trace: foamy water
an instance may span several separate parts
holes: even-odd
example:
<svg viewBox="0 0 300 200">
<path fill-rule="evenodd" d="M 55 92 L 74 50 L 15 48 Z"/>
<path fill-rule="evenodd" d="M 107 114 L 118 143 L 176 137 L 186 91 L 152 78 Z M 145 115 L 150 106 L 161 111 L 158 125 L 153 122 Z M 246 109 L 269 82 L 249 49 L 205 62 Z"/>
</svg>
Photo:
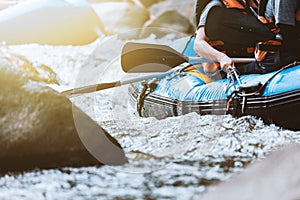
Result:
<svg viewBox="0 0 300 200">
<path fill-rule="evenodd" d="M 189 199 L 202 192 L 211 185 L 225 180 L 242 171 L 247 164 L 262 159 L 270 152 L 291 143 L 300 143 L 300 132 L 284 130 L 273 125 L 265 125 L 261 120 L 248 116 L 237 119 L 230 116 L 217 116 L 213 115 L 203 116 L 193 113 L 183 116 L 158 120 L 154 118 L 140 118 L 134 115 L 134 109 L 129 106 L 128 101 L 127 86 L 120 87 L 88 94 L 71 97 L 72 102 L 83 110 L 117 139 L 122 146 L 130 162 L 122 166 L 114 167 L 110 166 L 40 170 L 18 173 L 4 173 L 0 179 L 0 199 L 7 199 L 82 199 L 117 199 Z M 57 79 L 60 85 L 53 84 L 49 86 L 59 91 L 73 87 L 108 81 L 115 81 L 123 78 L 127 75 L 121 70 L 119 61 L 121 48 L 126 41 L 121 40 L 114 36 L 101 38 L 90 45 L 78 46 L 51 46 L 34 44 L 13 46 L 9 47 L 13 52 L 24 56 L 33 63 L 48 65 L 57 75 Z M 151 36 L 140 42 L 159 43 L 163 41 L 167 44 L 172 41 L 172 37 L 160 39 Z"/>
<path fill-rule="evenodd" d="M 285 130 L 273 125 L 266 125 L 259 119 L 249 116 L 236 119 L 230 116 L 219 116 L 213 115 L 201 116 L 195 113 L 160 120 L 153 118 L 140 118 L 135 115 L 135 109 L 129 105 L 128 100 L 127 86 L 123 86 L 88 94 L 69 97 L 74 104 L 80 108 L 118 140 L 125 152 L 129 161 L 126 165 L 116 167 L 108 166 L 97 167 L 95 166 L 75 168 L 57 168 L 16 172 L 2 172 L 0 179 L 0 199 L 129 199 L 191 199 L 204 191 L 212 185 L 229 179 L 233 176 L 243 171 L 246 165 L 262 159 L 269 153 L 288 144 L 300 143 L 300 132 Z M 117 35 L 103 37 L 90 44 L 81 46 L 54 46 L 33 44 L 10 46 L 1 46 L 1 52 L 8 52 L 8 57 L 15 54 L 21 55 L 33 64 L 34 69 L 39 69 L 41 78 L 48 77 L 50 71 L 59 84 L 47 84 L 59 92 L 70 88 L 98 83 L 114 81 L 140 75 L 134 74 L 129 75 L 123 72 L 120 65 L 120 55 L 123 45 L 130 40 L 121 40 Z M 159 39 L 152 35 L 147 38 L 132 41 L 151 43 L 171 44 L 174 39 L 184 37 L 175 33 Z M 14 96 L 13 92 L 20 91 L 25 88 L 19 88 L 15 91 L 2 91 L 2 96 Z M 36 84 L 26 84 L 25 89 L 29 91 L 37 90 Z M 28 111 L 20 109 L 19 115 L 26 118 Z M 22 74 L 17 73 L 12 77 L 4 77 L 8 79 L 19 78 Z M 28 128 L 26 123 L 10 123 Z M 33 128 L 32 132 L 23 138 L 38 134 Z M 40 101 L 51 101 L 42 95 Z M 49 66 L 44 70 L 40 70 L 37 66 Z M 8 64 L 15 65 L 15 59 Z M 23 105 L 13 104 L 22 109 Z M 5 112 L 5 108 L 1 107 L 1 112 Z M 63 120 L 58 117 L 55 121 Z M 31 100 L 29 95 L 28 102 Z"/>
</svg>

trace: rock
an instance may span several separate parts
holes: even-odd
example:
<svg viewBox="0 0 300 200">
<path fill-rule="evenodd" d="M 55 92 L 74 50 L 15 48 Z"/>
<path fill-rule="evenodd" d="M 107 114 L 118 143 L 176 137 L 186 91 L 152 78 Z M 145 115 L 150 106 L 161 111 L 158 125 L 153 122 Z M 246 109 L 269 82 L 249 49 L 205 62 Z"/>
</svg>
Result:
<svg viewBox="0 0 300 200">
<path fill-rule="evenodd" d="M 150 34 L 154 34 L 158 37 L 162 37 L 166 35 L 171 33 L 175 33 L 177 34 L 179 33 L 183 35 L 188 35 L 192 33 L 194 29 L 189 20 L 178 12 L 178 11 L 174 10 L 170 10 L 165 12 L 164 12 L 160 15 L 156 17 L 153 18 L 146 23 L 145 24 L 143 30 L 141 34 L 141 37 L 146 37 L 150 35 Z"/>
<path fill-rule="evenodd" d="M 33 1 L 29 1 L 23 2 L 0 11 L 0 41 L 6 41 L 7 44 L 20 44 L 33 43 L 53 45 L 82 45 L 90 43 L 97 39 L 104 31 L 103 25 L 88 2 L 84 0 L 71 1 L 59 0 L 54 1 L 52 0 L 35 0 Z"/>
<path fill-rule="evenodd" d="M 268 199 L 272 200 L 281 199 L 300 199 L 300 158 L 300 145 L 293 145 L 273 153 L 264 160 L 258 162 L 251 165 L 243 172 L 227 182 L 224 182 L 214 188 L 212 188 L 203 194 L 194 198 L 194 199 L 213 200 L 217 199 L 228 200 L 236 200 L 243 199 L 247 200 L 258 199 Z"/>
<path fill-rule="evenodd" d="M 95 164 L 106 164 L 117 165 L 125 163 L 127 161 L 123 151 L 117 142 L 111 136 L 89 117 L 79 109 L 72 105 L 71 101 L 47 86 L 35 73 L 28 65 L 29 62 L 19 57 L 8 52 L 1 52 L 0 61 L 0 102 L 1 106 L 0 113 L 0 143 L 1 147 L 0 156 L 0 170 L 18 170 L 31 169 L 35 167 L 43 168 L 67 166 L 81 166 Z"/>
<path fill-rule="evenodd" d="M 148 9 L 151 15 L 151 19 L 147 21 L 144 25 L 143 30 L 140 37 L 146 37 L 150 35 L 150 34 L 154 34 L 158 36 L 158 37 L 162 37 L 168 34 L 176 34 L 180 33 L 181 37 L 185 35 L 190 35 L 195 32 L 194 17 L 193 12 L 194 14 L 194 8 L 195 4 L 194 1 L 176 1 L 166 0 L 153 5 Z"/>
<path fill-rule="evenodd" d="M 106 34 L 111 35 L 115 34 L 119 34 L 121 38 L 133 38 L 137 37 L 143 24 L 150 18 L 148 10 L 144 8 L 144 7 L 133 2 L 127 2 L 121 1 L 123 2 L 103 2 L 91 4 L 104 25 Z"/>
<path fill-rule="evenodd" d="M 108 2 L 123 2 L 136 3 L 142 5 L 147 8 L 156 3 L 163 1 L 164 0 L 87 0 L 91 3 Z"/>
<path fill-rule="evenodd" d="M 148 8 L 153 5 L 162 1 L 163 0 L 139 0 L 139 2 L 145 6 L 147 8 Z"/>
<path fill-rule="evenodd" d="M 166 0 L 159 3 L 155 4 L 149 8 L 149 11 L 152 17 L 153 16 L 155 18 L 161 15 L 162 15 L 162 13 L 170 11 L 176 11 L 186 18 L 190 23 L 193 26 L 195 26 L 195 5 L 196 1 L 195 0 L 189 1 L 178 1 L 170 0 Z"/>
</svg>

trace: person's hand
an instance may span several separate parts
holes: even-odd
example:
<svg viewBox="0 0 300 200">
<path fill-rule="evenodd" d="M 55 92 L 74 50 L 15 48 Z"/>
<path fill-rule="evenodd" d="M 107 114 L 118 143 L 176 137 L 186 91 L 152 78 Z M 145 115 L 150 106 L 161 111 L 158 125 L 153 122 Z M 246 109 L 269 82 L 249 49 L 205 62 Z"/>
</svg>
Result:
<svg viewBox="0 0 300 200">
<path fill-rule="evenodd" d="M 229 70 L 229 68 L 234 69 L 235 69 L 234 64 L 234 63 L 231 58 L 230 58 L 225 54 L 221 53 L 224 55 L 221 55 L 220 59 L 218 59 L 218 60 L 220 64 L 221 69 L 225 72 L 227 73 Z"/>
</svg>

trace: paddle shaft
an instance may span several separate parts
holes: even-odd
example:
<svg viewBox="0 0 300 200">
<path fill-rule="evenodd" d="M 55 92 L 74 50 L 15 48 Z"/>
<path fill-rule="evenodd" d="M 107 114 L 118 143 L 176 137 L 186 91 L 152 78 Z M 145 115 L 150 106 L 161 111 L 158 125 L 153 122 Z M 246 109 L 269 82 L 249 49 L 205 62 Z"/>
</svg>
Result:
<svg viewBox="0 0 300 200">
<path fill-rule="evenodd" d="M 191 62 L 207 63 L 218 62 L 213 60 L 207 59 L 203 59 L 200 57 L 187 57 L 187 59 L 190 63 Z M 249 63 L 255 61 L 255 58 L 231 58 L 234 63 Z"/>
<path fill-rule="evenodd" d="M 137 73 L 160 72 L 164 72 L 181 64 L 186 62 L 193 63 L 208 63 L 217 62 L 217 61 L 209 59 L 198 57 L 188 57 L 179 52 L 167 45 L 153 44 L 139 43 L 133 42 L 129 42 L 124 45 L 122 50 L 121 59 L 121 66 L 124 72 L 129 73 Z M 232 58 L 233 62 L 238 63 L 248 63 L 256 60 L 253 58 Z"/>
<path fill-rule="evenodd" d="M 155 74 L 151 74 L 143 76 L 133 78 L 129 79 L 106 83 L 92 84 L 94 85 L 85 86 L 68 90 L 61 92 L 61 94 L 65 95 L 69 95 L 82 94 L 94 92 L 111 88 L 129 84 L 142 81 L 151 79 L 156 78 L 162 78 L 171 74 L 175 71 L 176 71 L 176 69 L 172 69 L 168 71 L 163 73 Z"/>
<path fill-rule="evenodd" d="M 94 92 L 107 89 L 116 87 L 124 85 L 142 81 L 151 79 L 156 78 L 161 78 L 167 76 L 172 73 L 174 72 L 174 68 L 163 73 L 155 74 L 151 74 L 143 76 L 133 78 L 129 79 L 106 83 L 92 84 L 94 85 L 85 86 L 68 90 L 61 92 L 62 94 L 67 95 L 83 94 L 88 93 Z M 199 57 L 186 57 L 190 62 L 207 63 L 217 62 L 216 61 L 207 59 L 203 59 Z M 237 63 L 244 63 L 251 62 L 255 60 L 254 58 L 232 58 L 233 61 Z"/>
</svg>

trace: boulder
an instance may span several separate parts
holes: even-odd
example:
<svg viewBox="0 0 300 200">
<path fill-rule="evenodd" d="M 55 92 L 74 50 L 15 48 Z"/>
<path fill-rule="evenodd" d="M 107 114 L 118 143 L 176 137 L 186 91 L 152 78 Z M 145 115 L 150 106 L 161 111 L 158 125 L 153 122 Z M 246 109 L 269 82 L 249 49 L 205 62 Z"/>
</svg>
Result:
<svg viewBox="0 0 300 200">
<path fill-rule="evenodd" d="M 162 13 L 170 11 L 176 11 L 186 18 L 192 26 L 195 26 L 195 0 L 189 1 L 179 1 L 169 0 L 165 0 L 155 4 L 154 4 L 148 9 L 152 17 L 156 18 L 157 17 L 161 15 L 162 15 Z"/>
<path fill-rule="evenodd" d="M 5 53 L 1 52 L 0 59 L 0 102 L 1 106 L 0 113 L 0 170 L 18 170 L 31 169 L 36 167 L 43 168 L 69 166 L 80 166 L 100 164 L 104 164 L 117 165 L 125 163 L 127 160 L 121 147 L 110 135 L 88 116 L 78 108 L 72 105 L 70 100 L 47 86 L 44 82 L 44 78 L 26 59 L 8 52 Z M 55 83 L 55 75 L 46 80 Z M 50 70 L 44 67 L 42 69 Z"/>
<path fill-rule="evenodd" d="M 300 145 L 292 145 L 279 151 L 271 153 L 266 159 L 257 162 L 247 167 L 245 171 L 228 181 L 211 188 L 206 192 L 201 195 L 194 198 L 194 199 L 213 200 L 219 199 L 226 200 L 237 200 L 242 199 L 246 200 L 259 199 L 300 199 L 300 158 Z"/>
<path fill-rule="evenodd" d="M 190 35 L 195 32 L 194 17 L 194 11 L 195 1 L 176 1 L 166 0 L 161 2 L 154 4 L 148 9 L 151 15 L 151 19 L 147 21 L 144 25 L 143 30 L 141 34 L 142 37 L 145 37 L 152 33 L 156 34 L 158 37 L 162 37 L 166 35 L 171 33 L 176 34 L 180 33 L 181 37 L 184 35 Z"/>
<path fill-rule="evenodd" d="M 139 0 L 139 2 L 145 6 L 147 8 L 151 7 L 153 5 L 162 1 L 163 0 Z"/>
<path fill-rule="evenodd" d="M 86 0 L 67 1 L 67 0 L 35 0 L 31 1 L 25 1 L 0 11 L 0 41 L 4 41 L 8 44 L 20 44 L 33 43 L 53 45 L 82 45 L 90 43 L 97 39 L 100 35 L 104 33 L 104 29 L 103 25 L 90 5 Z"/>
<path fill-rule="evenodd" d="M 154 17 L 150 20 L 146 22 L 141 33 L 141 37 L 146 37 L 150 35 L 150 34 L 154 34 L 158 37 L 162 37 L 168 34 L 173 33 L 187 35 L 191 34 L 193 32 L 194 28 L 191 24 L 189 20 L 178 12 L 179 11 L 173 10 L 169 10 L 165 12 L 164 12 L 160 15 L 156 17 Z"/>
<path fill-rule="evenodd" d="M 141 5 L 137 4 L 138 3 L 127 1 L 117 2 L 111 1 L 113 2 L 107 2 L 93 3 L 92 5 L 97 14 L 104 25 L 106 34 L 111 35 L 115 34 L 119 34 L 121 38 L 133 38 L 137 37 L 144 23 L 150 18 L 149 13 L 147 9 Z"/>
<path fill-rule="evenodd" d="M 91 3 L 110 2 L 122 2 L 137 3 L 141 5 L 142 5 L 147 8 L 159 2 L 164 1 L 162 0 L 87 0 Z"/>
</svg>

